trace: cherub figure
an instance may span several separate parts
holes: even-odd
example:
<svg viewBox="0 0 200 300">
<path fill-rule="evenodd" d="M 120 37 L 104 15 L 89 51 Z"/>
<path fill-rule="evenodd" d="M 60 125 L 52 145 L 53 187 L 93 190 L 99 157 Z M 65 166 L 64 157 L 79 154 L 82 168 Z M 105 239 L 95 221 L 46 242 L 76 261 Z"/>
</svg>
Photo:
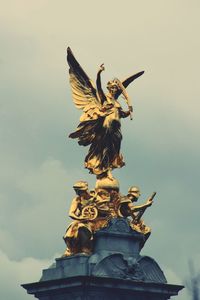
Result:
<svg viewBox="0 0 200 300">
<path fill-rule="evenodd" d="M 85 167 L 90 170 L 91 173 L 101 177 L 102 176 L 109 176 L 114 168 L 121 168 L 125 164 L 120 150 L 122 137 L 120 119 L 130 116 L 132 120 L 132 113 L 133 109 L 129 98 L 125 88 L 133 81 L 145 72 L 140 72 L 128 78 L 122 82 L 118 79 L 111 80 L 107 84 L 108 93 L 106 95 L 101 86 L 101 74 L 104 69 L 104 64 L 101 65 L 97 73 L 96 88 L 94 86 L 92 82 L 76 60 L 70 48 L 67 48 L 67 59 L 69 66 L 70 82 L 72 90 L 72 94 L 73 100 L 77 108 L 82 109 L 83 113 L 80 119 L 80 123 L 75 131 L 68 136 L 73 139 L 77 138 L 79 145 L 86 146 L 90 146 L 87 156 L 85 158 Z M 128 111 L 124 111 L 118 101 L 118 98 L 122 93 L 128 106 Z"/>
</svg>

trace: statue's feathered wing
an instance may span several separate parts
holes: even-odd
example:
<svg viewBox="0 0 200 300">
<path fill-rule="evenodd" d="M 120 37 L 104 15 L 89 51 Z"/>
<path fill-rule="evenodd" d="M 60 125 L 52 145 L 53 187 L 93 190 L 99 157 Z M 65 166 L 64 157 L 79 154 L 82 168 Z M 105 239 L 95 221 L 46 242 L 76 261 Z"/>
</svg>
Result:
<svg viewBox="0 0 200 300">
<path fill-rule="evenodd" d="M 92 107 L 95 108 L 96 106 L 100 106 L 100 103 L 98 99 L 96 90 L 92 82 L 75 58 L 70 48 L 68 46 L 67 51 L 67 61 L 69 65 L 70 85 L 71 85 L 73 102 L 78 109 L 87 110 Z"/>
<path fill-rule="evenodd" d="M 94 132 L 95 132 L 100 125 L 99 122 L 99 117 L 103 114 L 101 111 L 101 107 L 102 107 L 101 103 L 98 99 L 97 92 L 92 82 L 88 76 L 84 71 L 78 62 L 75 58 L 70 48 L 67 48 L 67 59 L 69 66 L 70 83 L 72 91 L 72 95 L 73 101 L 76 107 L 83 110 L 83 114 L 80 118 L 80 123 L 77 128 L 75 132 L 72 133 L 68 136 L 71 138 L 78 138 L 79 144 L 85 146 L 91 144 L 95 136 Z"/>
<path fill-rule="evenodd" d="M 133 81 L 139 77 L 144 74 L 144 71 L 140 71 L 142 72 L 139 72 L 129 77 L 122 81 L 120 82 L 123 84 L 124 88 L 128 87 L 129 84 L 133 82 Z M 118 91 L 115 96 L 116 99 L 119 97 L 122 92 L 123 91 Z"/>
</svg>

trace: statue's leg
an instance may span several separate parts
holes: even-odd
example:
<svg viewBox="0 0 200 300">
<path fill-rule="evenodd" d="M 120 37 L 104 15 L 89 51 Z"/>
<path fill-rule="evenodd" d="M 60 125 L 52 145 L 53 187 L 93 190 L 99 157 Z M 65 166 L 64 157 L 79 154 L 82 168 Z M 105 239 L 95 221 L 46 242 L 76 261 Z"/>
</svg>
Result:
<svg viewBox="0 0 200 300">
<path fill-rule="evenodd" d="M 86 227 L 80 227 L 78 230 L 78 236 L 77 245 L 79 249 L 80 252 L 84 252 L 85 253 L 90 254 L 92 250 L 92 240 L 91 242 L 92 236 L 92 232 Z"/>
</svg>

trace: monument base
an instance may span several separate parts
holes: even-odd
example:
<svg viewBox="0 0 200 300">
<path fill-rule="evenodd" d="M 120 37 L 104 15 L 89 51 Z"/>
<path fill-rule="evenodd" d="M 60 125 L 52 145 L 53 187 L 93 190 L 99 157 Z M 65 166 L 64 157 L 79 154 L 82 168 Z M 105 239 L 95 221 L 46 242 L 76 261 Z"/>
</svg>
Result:
<svg viewBox="0 0 200 300">
<path fill-rule="evenodd" d="M 168 299 L 172 296 L 177 295 L 179 290 L 182 289 L 182 286 L 149 282 L 133 282 L 130 280 L 84 276 L 78 276 L 65 279 L 53 280 L 21 285 L 26 289 L 28 293 L 33 295 L 40 300 L 108 300 L 112 299 L 119 300 L 164 300 Z"/>
<path fill-rule="evenodd" d="M 165 300 L 178 294 L 179 291 L 184 287 L 180 285 L 174 285 L 168 284 L 164 274 L 155 260 L 150 257 L 140 255 L 140 251 L 146 241 L 147 237 L 141 233 L 132 230 L 129 225 L 128 220 L 124 218 L 115 218 L 110 222 L 109 226 L 97 232 L 94 237 L 94 250 L 92 255 L 79 254 L 67 257 L 57 258 L 55 263 L 49 268 L 43 271 L 42 277 L 39 282 L 21 285 L 26 289 L 28 293 L 33 295 L 40 300 L 105 300 L 113 298 L 116 300 Z"/>
</svg>

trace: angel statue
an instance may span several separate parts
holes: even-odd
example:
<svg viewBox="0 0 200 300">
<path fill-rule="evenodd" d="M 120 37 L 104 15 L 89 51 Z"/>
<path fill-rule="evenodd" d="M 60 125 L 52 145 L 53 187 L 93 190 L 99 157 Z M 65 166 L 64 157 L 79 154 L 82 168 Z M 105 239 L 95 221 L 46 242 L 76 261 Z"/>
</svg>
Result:
<svg viewBox="0 0 200 300">
<path fill-rule="evenodd" d="M 120 168 L 125 165 L 122 154 L 120 152 L 121 143 L 122 137 L 120 119 L 130 116 L 131 120 L 133 109 L 126 88 L 133 81 L 144 73 L 144 71 L 135 74 L 122 81 L 116 78 L 108 82 L 107 85 L 108 92 L 106 95 L 104 92 L 101 85 L 101 74 L 105 69 L 103 63 L 100 67 L 97 73 L 96 88 L 75 58 L 70 48 L 67 48 L 67 60 L 69 65 L 70 85 L 71 85 L 73 101 L 76 107 L 83 110 L 83 114 L 80 118 L 80 123 L 75 131 L 68 136 L 73 139 L 77 138 L 79 145 L 86 146 L 90 146 L 88 153 L 85 158 L 85 167 L 93 174 L 97 175 L 97 178 L 112 176 L 111 171 L 115 168 Z M 128 110 L 124 111 L 118 101 L 118 97 L 122 94 L 128 106 Z"/>
</svg>

